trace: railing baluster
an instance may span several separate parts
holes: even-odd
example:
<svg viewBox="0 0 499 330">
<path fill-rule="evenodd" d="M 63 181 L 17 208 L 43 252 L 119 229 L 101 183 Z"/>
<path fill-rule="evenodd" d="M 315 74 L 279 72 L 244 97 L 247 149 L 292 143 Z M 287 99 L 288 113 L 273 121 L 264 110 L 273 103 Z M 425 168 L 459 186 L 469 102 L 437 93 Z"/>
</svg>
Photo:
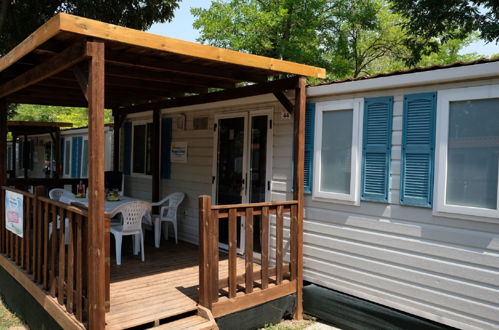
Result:
<svg viewBox="0 0 499 330">
<path fill-rule="evenodd" d="M 49 281 L 50 283 L 49 293 L 50 291 L 51 296 L 55 297 L 57 285 L 56 284 L 56 257 L 58 236 L 57 223 L 58 222 L 57 217 L 57 213 L 56 206 L 52 203 L 52 211 L 51 215 L 52 221 L 52 229 L 50 237 L 51 242 L 50 257 L 50 271 L 49 269 L 50 277 Z"/>
<path fill-rule="evenodd" d="M 297 255 L 296 251 L 297 241 L 297 205 L 292 205 L 290 209 L 290 280 L 296 280 Z"/>
<path fill-rule="evenodd" d="M 82 235 L 83 228 L 82 227 L 82 219 L 81 215 L 77 215 L 76 218 L 76 280 L 76 316 L 79 321 L 83 321 L 83 310 L 82 306 L 83 300 L 83 261 L 82 256 L 83 252 Z"/>
<path fill-rule="evenodd" d="M 246 208 L 245 225 L 245 252 L 246 256 L 245 261 L 245 291 L 247 294 L 253 292 L 253 219 L 254 221 L 253 214 L 253 208 Z"/>
<path fill-rule="evenodd" d="M 236 296 L 237 284 L 237 209 L 233 208 L 229 210 L 229 273 L 229 298 L 233 298 Z"/>
<path fill-rule="evenodd" d="M 211 212 L 210 223 L 211 249 L 210 254 L 212 258 L 210 262 L 211 262 L 211 275 L 210 273 L 211 281 L 210 285 L 211 287 L 211 299 L 212 303 L 213 303 L 218 301 L 219 289 L 218 283 L 219 283 L 219 228 L 218 211 L 216 210 Z"/>
<path fill-rule="evenodd" d="M 68 312 L 73 313 L 73 301 L 74 279 L 74 247 L 73 224 L 73 212 L 68 212 L 67 216 L 69 220 L 68 223 L 68 246 L 67 267 L 66 294 L 67 298 L 66 303 L 66 308 Z"/>
<path fill-rule="evenodd" d="M 276 213 L 276 282 L 278 285 L 282 283 L 283 275 L 282 269 L 283 261 L 283 205 L 278 205 Z"/>
<path fill-rule="evenodd" d="M 200 244 L 199 267 L 199 304 L 211 309 L 210 288 L 210 240 L 209 234 L 210 230 L 209 213 L 211 213 L 211 197 L 205 195 L 199 197 L 199 235 L 200 239 L 199 244 Z"/>
<path fill-rule="evenodd" d="M 57 296 L 59 304 L 64 305 L 64 298 L 65 266 L 65 242 L 66 238 L 65 233 L 65 225 L 66 221 L 64 209 L 59 207 L 59 219 L 60 223 L 59 236 L 59 257 L 58 286 L 58 291 Z"/>
<path fill-rule="evenodd" d="M 49 228 L 48 230 L 49 224 L 49 204 L 44 203 L 43 212 L 43 259 L 42 263 L 43 267 L 43 286 L 45 290 L 48 290 L 48 281 L 49 271 L 48 267 L 49 263 L 48 255 L 49 251 Z"/>
<path fill-rule="evenodd" d="M 262 289 L 268 289 L 269 272 L 268 267 L 269 269 L 269 207 L 262 207 L 261 226 L 261 243 L 262 247 L 261 258 L 261 283 Z"/>
</svg>

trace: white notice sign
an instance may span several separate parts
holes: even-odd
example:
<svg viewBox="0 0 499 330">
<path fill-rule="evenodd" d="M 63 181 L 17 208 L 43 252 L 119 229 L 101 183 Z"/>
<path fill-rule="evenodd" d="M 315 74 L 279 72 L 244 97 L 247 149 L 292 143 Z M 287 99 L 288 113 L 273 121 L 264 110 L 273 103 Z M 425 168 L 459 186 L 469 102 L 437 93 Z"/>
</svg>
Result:
<svg viewBox="0 0 499 330">
<path fill-rule="evenodd" d="M 23 238 L 23 195 L 15 192 L 10 191 L 6 191 L 5 198 L 5 211 L 6 229 Z"/>
<path fill-rule="evenodd" d="M 172 163 L 187 163 L 187 142 L 173 142 L 171 145 L 171 152 L 170 159 Z"/>
</svg>

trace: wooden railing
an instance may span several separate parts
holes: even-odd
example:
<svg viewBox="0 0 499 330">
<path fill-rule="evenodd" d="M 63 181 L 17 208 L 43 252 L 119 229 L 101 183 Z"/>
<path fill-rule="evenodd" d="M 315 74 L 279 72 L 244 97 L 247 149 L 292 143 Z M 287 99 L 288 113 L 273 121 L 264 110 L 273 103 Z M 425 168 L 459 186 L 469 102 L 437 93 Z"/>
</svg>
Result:
<svg viewBox="0 0 499 330">
<path fill-rule="evenodd" d="M 294 293 L 297 289 L 297 277 L 298 257 L 297 253 L 298 221 L 298 201 L 293 201 L 230 205 L 211 205 L 211 196 L 199 196 L 200 221 L 199 225 L 200 235 L 199 293 L 199 304 L 210 309 L 215 317 L 221 316 L 258 305 L 277 298 Z M 228 276 L 222 276 L 219 265 L 221 253 L 219 249 L 219 219 L 228 219 Z M 237 257 L 237 217 L 244 217 L 245 253 L 244 257 Z M 254 220 L 258 215 L 260 223 L 260 233 L 261 251 L 259 258 L 255 258 L 254 247 Z M 289 261 L 285 262 L 284 232 L 284 221 L 289 221 Z M 269 241 L 271 228 L 270 221 L 271 215 L 275 215 L 275 244 L 271 245 Z M 238 273 L 238 260 L 245 263 L 244 273 Z"/>
<path fill-rule="evenodd" d="M 11 188 L 1 187 L 0 242 L 0 252 L 28 274 L 32 281 L 39 285 L 43 289 L 80 322 L 84 323 L 88 321 L 89 308 L 88 303 L 88 252 L 87 240 L 88 231 L 87 212 L 78 208 L 54 201 L 44 197 L 44 189 L 37 187 L 34 194 Z M 23 195 L 23 211 L 24 215 L 23 238 L 5 229 L 5 195 L 9 191 Z"/>
<path fill-rule="evenodd" d="M 85 184 L 88 188 L 88 178 L 26 178 L 8 178 L 7 181 L 7 186 L 14 187 L 19 190 L 28 191 L 30 188 L 38 186 L 44 186 L 48 190 L 55 188 L 63 188 L 66 186 L 71 186 L 73 193 L 76 193 L 77 185 L 81 182 Z"/>
</svg>

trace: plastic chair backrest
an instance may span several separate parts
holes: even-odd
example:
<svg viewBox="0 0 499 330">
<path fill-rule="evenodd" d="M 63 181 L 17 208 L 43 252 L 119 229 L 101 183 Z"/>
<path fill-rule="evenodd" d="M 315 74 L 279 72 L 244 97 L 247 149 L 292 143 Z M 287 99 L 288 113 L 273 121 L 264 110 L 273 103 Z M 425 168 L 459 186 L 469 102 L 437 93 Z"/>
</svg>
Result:
<svg viewBox="0 0 499 330">
<path fill-rule="evenodd" d="M 173 218 L 176 216 L 179 205 L 181 204 L 185 197 L 185 194 L 181 192 L 176 192 L 169 195 L 165 198 L 165 202 L 167 199 L 168 203 L 168 209 L 166 217 L 169 218 Z"/>
<path fill-rule="evenodd" d="M 122 232 L 136 232 L 141 230 L 142 220 L 146 213 L 151 210 L 151 205 L 149 202 L 141 201 L 134 201 L 122 205 L 116 211 L 122 214 L 123 227 Z"/>
<path fill-rule="evenodd" d="M 56 188 L 49 191 L 49 198 L 53 200 L 58 201 L 65 202 L 65 203 L 76 200 L 76 196 L 71 192 L 67 190 L 59 188 Z"/>
</svg>

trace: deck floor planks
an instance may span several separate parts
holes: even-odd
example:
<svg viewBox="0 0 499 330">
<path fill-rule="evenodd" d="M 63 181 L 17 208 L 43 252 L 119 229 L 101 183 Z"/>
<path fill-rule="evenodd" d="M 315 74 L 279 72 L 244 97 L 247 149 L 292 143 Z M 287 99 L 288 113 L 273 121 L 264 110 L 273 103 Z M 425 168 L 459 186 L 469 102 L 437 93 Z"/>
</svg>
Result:
<svg viewBox="0 0 499 330">
<path fill-rule="evenodd" d="M 110 296 L 111 309 L 106 315 L 106 329 L 122 329 L 145 324 L 177 315 L 197 310 L 198 290 L 198 262 L 199 252 L 197 246 L 181 242 L 177 245 L 172 241 L 162 242 L 162 246 L 159 250 L 148 244 L 146 238 L 145 262 L 141 262 L 139 256 L 133 256 L 131 252 L 131 246 L 123 246 L 122 266 L 116 266 L 114 259 L 114 251 L 112 255 Z M 221 252 L 220 257 L 220 279 L 228 277 L 228 260 Z M 244 274 L 245 268 L 244 259 L 237 258 L 237 274 Z M 255 265 L 255 270 L 259 270 L 259 265 Z"/>
</svg>

